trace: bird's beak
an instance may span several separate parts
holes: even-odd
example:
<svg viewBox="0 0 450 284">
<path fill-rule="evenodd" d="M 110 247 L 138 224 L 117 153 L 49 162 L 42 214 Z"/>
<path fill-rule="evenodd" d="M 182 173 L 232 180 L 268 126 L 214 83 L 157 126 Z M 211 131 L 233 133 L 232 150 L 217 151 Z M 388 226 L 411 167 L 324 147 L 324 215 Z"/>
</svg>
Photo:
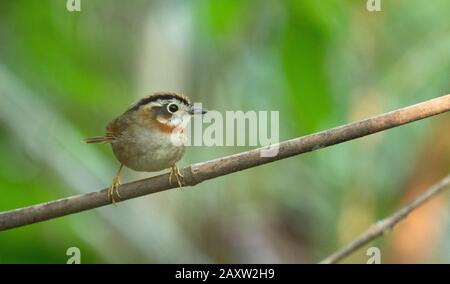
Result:
<svg viewBox="0 0 450 284">
<path fill-rule="evenodd" d="M 200 106 L 196 105 L 195 105 L 191 107 L 189 111 L 189 114 L 194 115 L 200 114 L 204 114 L 208 112 L 209 111 L 205 109 Z"/>
</svg>

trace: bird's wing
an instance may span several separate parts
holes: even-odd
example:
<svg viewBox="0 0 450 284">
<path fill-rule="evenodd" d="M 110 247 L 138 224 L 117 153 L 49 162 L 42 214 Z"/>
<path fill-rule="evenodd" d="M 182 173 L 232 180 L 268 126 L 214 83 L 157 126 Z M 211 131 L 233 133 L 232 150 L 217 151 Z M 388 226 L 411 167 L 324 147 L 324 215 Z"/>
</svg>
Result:
<svg viewBox="0 0 450 284">
<path fill-rule="evenodd" d="M 106 132 L 104 136 L 99 136 L 86 138 L 85 137 L 84 142 L 89 143 L 111 143 L 115 141 L 117 137 L 119 137 L 125 129 L 125 124 L 121 121 L 120 117 L 115 119 L 109 123 L 106 129 Z"/>
</svg>

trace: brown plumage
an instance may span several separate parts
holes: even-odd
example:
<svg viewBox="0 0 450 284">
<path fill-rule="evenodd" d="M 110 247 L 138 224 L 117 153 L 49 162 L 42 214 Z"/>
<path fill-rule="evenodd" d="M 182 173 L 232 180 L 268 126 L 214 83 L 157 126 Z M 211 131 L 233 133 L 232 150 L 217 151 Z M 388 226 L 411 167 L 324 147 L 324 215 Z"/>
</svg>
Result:
<svg viewBox="0 0 450 284">
<path fill-rule="evenodd" d="M 181 174 L 176 166 L 176 162 L 184 155 L 184 144 L 179 142 L 184 140 L 184 128 L 193 113 L 204 113 L 207 111 L 199 110 L 194 110 L 188 98 L 185 95 L 169 92 L 164 93 L 157 93 L 145 97 L 136 102 L 121 115 L 110 122 L 106 128 L 106 132 L 104 136 L 98 136 L 84 139 L 85 143 L 107 143 L 111 144 L 114 154 L 121 164 L 137 171 L 146 171 L 151 172 L 171 168 L 170 182 L 174 175 L 181 187 Z M 121 166 L 108 193 L 109 198 L 114 202 L 114 193 L 119 197 L 118 188 L 120 184 L 119 177 Z"/>
</svg>

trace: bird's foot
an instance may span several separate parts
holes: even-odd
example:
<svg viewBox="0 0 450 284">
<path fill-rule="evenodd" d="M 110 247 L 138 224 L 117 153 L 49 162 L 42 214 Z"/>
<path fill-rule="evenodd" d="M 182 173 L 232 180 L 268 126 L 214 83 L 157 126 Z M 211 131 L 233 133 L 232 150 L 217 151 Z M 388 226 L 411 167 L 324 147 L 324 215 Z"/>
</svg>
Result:
<svg viewBox="0 0 450 284">
<path fill-rule="evenodd" d="M 121 199 L 121 198 L 119 190 L 121 184 L 119 176 L 115 176 L 111 185 L 108 190 L 108 199 L 115 205 L 117 204 L 115 203 Z"/>
<path fill-rule="evenodd" d="M 182 182 L 184 176 L 180 171 L 178 167 L 177 167 L 176 164 L 172 165 L 169 177 L 169 184 L 172 184 L 173 177 L 175 177 L 178 185 L 181 189 L 183 185 Z"/>
</svg>

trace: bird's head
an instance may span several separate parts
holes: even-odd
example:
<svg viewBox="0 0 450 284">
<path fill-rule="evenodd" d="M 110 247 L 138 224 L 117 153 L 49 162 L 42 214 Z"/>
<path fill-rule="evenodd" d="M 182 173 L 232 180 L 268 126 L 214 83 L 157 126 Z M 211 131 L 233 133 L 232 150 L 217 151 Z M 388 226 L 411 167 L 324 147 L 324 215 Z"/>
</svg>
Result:
<svg viewBox="0 0 450 284">
<path fill-rule="evenodd" d="M 159 92 L 143 98 L 133 105 L 127 112 L 134 112 L 138 120 L 149 127 L 156 127 L 161 131 L 167 133 L 172 133 L 175 128 L 184 128 L 192 115 L 206 114 L 207 110 L 192 104 L 188 98 L 182 94 L 170 92 Z"/>
</svg>

